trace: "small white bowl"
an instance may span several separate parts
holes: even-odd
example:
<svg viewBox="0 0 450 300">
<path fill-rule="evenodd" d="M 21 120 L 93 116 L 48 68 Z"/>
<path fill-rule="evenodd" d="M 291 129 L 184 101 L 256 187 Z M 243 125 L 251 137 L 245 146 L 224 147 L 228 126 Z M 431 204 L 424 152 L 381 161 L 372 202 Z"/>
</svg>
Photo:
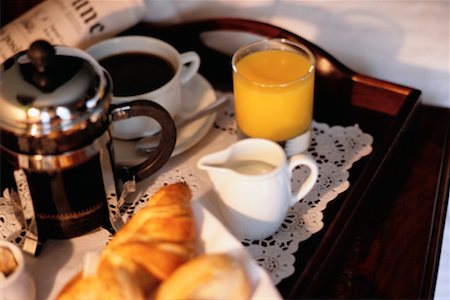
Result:
<svg viewBox="0 0 450 300">
<path fill-rule="evenodd" d="M 9 249 L 12 253 L 17 263 L 18 264 L 16 268 L 5 280 L 0 282 L 0 300 L 7 299 L 35 299 L 36 295 L 36 287 L 34 282 L 32 278 L 28 273 L 25 266 L 25 262 L 22 250 L 14 244 L 10 242 L 4 240 L 0 240 L 0 247 L 4 247 Z"/>
</svg>

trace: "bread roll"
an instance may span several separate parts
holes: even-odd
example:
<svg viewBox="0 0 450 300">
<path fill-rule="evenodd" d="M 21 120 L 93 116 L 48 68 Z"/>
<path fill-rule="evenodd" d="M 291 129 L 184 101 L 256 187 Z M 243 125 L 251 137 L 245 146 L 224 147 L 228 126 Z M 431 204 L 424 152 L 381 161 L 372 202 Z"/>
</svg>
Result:
<svg viewBox="0 0 450 300">
<path fill-rule="evenodd" d="M 247 274 L 244 268 L 238 260 L 231 256 L 226 254 L 205 254 L 194 258 L 181 266 L 165 281 L 159 287 L 156 294 L 156 300 L 171 300 L 194 299 L 249 299 L 252 292 L 251 284 Z"/>
<path fill-rule="evenodd" d="M 9 276 L 17 267 L 17 263 L 13 254 L 10 249 L 6 247 L 0 246 L 0 272 L 4 274 L 5 277 Z"/>
<path fill-rule="evenodd" d="M 163 187 L 150 199 L 147 206 L 136 213 L 130 220 L 115 236 L 103 251 L 100 257 L 95 274 L 83 276 L 79 274 L 68 283 L 59 294 L 58 299 L 148 299 L 154 292 L 157 285 L 162 281 L 168 278 L 177 268 L 195 255 L 195 223 L 190 202 L 192 196 L 188 185 L 184 183 L 177 183 Z"/>
</svg>

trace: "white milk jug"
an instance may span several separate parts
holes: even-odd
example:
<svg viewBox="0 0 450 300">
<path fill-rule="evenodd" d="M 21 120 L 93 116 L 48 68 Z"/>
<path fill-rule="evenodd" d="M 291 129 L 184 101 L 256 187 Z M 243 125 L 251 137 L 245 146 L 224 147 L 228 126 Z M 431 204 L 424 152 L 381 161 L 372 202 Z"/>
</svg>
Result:
<svg viewBox="0 0 450 300">
<path fill-rule="evenodd" d="M 306 154 L 294 155 L 288 160 L 281 146 L 274 142 L 264 139 L 250 138 L 239 141 L 224 150 L 204 156 L 198 162 L 198 168 L 207 171 L 216 191 L 222 200 L 220 205 L 223 216 L 229 227 L 238 238 L 262 239 L 275 233 L 282 223 L 287 214 L 288 209 L 307 194 L 313 187 L 318 177 L 318 168 L 316 162 Z M 291 192 L 291 180 L 293 169 L 300 165 L 306 165 L 310 170 L 309 175 L 297 191 Z"/>
</svg>

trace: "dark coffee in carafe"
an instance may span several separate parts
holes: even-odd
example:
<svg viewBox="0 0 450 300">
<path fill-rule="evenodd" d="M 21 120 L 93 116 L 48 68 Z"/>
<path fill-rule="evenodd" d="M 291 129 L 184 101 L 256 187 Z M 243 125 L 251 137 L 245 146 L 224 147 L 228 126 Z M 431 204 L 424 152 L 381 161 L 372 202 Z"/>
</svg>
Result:
<svg viewBox="0 0 450 300">
<path fill-rule="evenodd" d="M 2 174 L 0 188 L 3 192 L 7 188 L 9 195 L 11 191 L 16 191 L 15 195 L 23 206 L 33 206 L 39 235 L 46 238 L 57 239 L 69 238 L 81 235 L 102 226 L 113 231 L 112 225 L 109 220 L 108 197 L 116 197 L 116 188 L 117 182 L 113 181 L 113 185 L 108 187 L 103 179 L 108 177 L 114 181 L 113 174 L 103 174 L 100 158 L 100 153 L 84 161 L 78 161 L 73 165 L 65 167 L 57 166 L 39 170 L 31 168 L 27 169 L 22 167 L 10 157 L 3 148 L 1 154 L 1 170 Z"/>
</svg>

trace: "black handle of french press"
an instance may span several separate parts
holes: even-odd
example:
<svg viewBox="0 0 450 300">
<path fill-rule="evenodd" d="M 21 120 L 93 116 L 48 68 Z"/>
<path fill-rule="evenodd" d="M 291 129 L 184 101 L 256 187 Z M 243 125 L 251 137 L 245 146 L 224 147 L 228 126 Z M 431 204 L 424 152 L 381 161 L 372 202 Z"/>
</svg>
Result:
<svg viewBox="0 0 450 300">
<path fill-rule="evenodd" d="M 136 100 L 134 101 L 111 105 L 111 109 L 112 121 L 124 120 L 136 116 L 147 116 L 152 118 L 160 124 L 161 128 L 161 138 L 158 147 L 149 156 L 145 161 L 135 166 L 129 167 L 123 167 L 119 169 L 119 175 L 122 180 L 126 181 L 134 177 L 136 181 L 140 181 L 148 177 L 153 174 L 163 166 L 170 158 L 175 147 L 176 139 L 176 127 L 174 122 L 167 110 L 157 103 L 146 100 Z"/>
</svg>

